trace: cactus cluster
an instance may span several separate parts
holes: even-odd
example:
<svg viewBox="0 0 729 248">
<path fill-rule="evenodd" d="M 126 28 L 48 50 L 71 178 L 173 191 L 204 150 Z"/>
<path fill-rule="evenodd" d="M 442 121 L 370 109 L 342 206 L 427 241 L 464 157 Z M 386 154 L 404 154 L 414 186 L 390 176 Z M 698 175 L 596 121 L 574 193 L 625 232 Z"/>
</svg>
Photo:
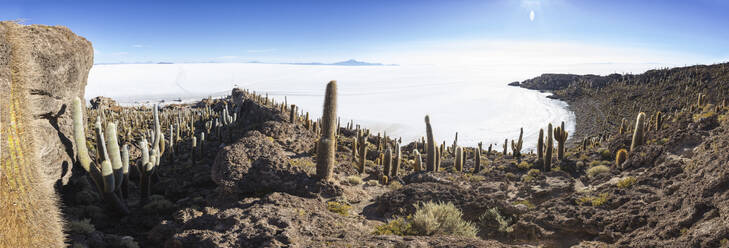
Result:
<svg viewBox="0 0 729 248">
<path fill-rule="evenodd" d="M 554 137 L 557 142 L 558 142 L 558 159 L 560 160 L 564 159 L 565 148 L 567 139 L 569 134 L 568 133 L 565 129 L 565 125 L 564 120 L 562 123 L 561 121 L 561 126 L 554 129 Z"/>
<path fill-rule="evenodd" d="M 523 128 L 520 128 L 520 134 L 518 139 L 515 143 L 513 139 L 511 142 L 512 153 L 514 157 L 519 158 L 521 157 L 521 153 L 523 142 Z"/>
</svg>

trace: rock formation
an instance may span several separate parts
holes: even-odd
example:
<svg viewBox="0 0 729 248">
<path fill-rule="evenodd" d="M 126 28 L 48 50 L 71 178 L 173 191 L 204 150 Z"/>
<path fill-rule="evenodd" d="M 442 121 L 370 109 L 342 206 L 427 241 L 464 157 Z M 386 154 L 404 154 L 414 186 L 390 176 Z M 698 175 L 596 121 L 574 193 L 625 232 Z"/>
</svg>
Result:
<svg viewBox="0 0 729 248">
<path fill-rule="evenodd" d="M 74 159 L 74 146 L 71 140 L 72 128 L 69 107 L 72 97 L 83 97 L 88 74 L 93 62 L 93 50 L 90 42 L 74 34 L 68 28 L 37 25 L 26 26 L 10 22 L 0 22 L 0 142 L 0 154 L 2 161 L 0 169 L 0 235 L 0 247 L 65 247 L 61 220 L 52 183 L 68 181 Z"/>
</svg>

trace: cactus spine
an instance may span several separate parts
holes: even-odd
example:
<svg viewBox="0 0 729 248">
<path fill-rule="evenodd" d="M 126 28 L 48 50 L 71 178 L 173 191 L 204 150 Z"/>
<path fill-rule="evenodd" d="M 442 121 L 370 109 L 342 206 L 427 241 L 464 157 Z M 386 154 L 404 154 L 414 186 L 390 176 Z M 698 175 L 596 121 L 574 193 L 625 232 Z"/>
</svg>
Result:
<svg viewBox="0 0 729 248">
<path fill-rule="evenodd" d="M 553 149 L 553 136 L 552 125 L 551 122 L 548 126 L 547 131 L 546 143 L 544 157 L 544 162 L 543 171 L 547 171 L 551 170 L 551 166 Z"/>
<path fill-rule="evenodd" d="M 435 140 L 434 140 L 432 128 L 430 123 L 430 119 L 428 115 L 426 115 L 425 117 L 426 131 L 428 144 L 427 142 L 427 162 L 426 166 L 427 171 L 436 171 L 436 149 L 437 151 Z"/>
<path fill-rule="evenodd" d="M 644 143 L 644 132 L 645 124 L 644 126 L 645 117 L 645 113 L 642 112 L 638 114 L 636 123 L 632 139 L 630 150 L 632 152 L 636 148 Z"/>
<path fill-rule="evenodd" d="M 331 81 L 327 84 L 325 96 L 322 119 L 321 118 L 322 136 L 318 148 L 316 174 L 319 179 L 326 181 L 330 180 L 332 174 L 335 161 L 336 145 L 336 126 L 337 116 L 336 112 L 337 108 L 337 88 L 336 81 Z"/>
<path fill-rule="evenodd" d="M 558 145 L 558 159 L 561 160 L 564 158 L 565 147 L 566 145 L 566 141 L 569 135 L 565 128 L 564 122 L 561 122 L 561 126 L 554 129 L 554 137 L 556 141 L 557 139 Z"/>
</svg>

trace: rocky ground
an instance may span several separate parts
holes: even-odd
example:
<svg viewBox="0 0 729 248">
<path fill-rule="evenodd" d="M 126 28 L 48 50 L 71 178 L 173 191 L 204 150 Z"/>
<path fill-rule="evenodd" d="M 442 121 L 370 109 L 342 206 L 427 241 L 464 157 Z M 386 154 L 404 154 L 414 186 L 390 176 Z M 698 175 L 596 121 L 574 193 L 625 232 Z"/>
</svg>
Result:
<svg viewBox="0 0 729 248">
<path fill-rule="evenodd" d="M 524 154 L 519 157 L 499 151 L 482 151 L 481 170 L 475 172 L 474 148 L 467 148 L 468 154 L 463 171 L 455 171 L 452 152 L 444 153 L 441 170 L 437 172 L 415 172 L 414 148 L 423 153 L 421 143 L 402 145 L 403 162 L 398 175 L 385 184 L 381 181 L 382 167 L 374 162 L 380 156 L 375 135 L 370 136 L 365 173 L 358 173 L 351 149 L 357 131 L 342 126 L 339 130 L 334 180 L 328 183 L 315 180 L 315 147 L 317 134 L 300 122 L 291 124 L 288 114 L 250 95 L 235 100 L 245 115 L 230 141 L 210 139 L 201 158 L 194 164 L 183 150 L 171 161 L 161 164 L 152 189 L 154 195 L 149 203 L 130 202 L 131 214 L 124 217 L 108 210 L 82 172 L 74 172 L 70 183 L 62 189 L 65 216 L 69 223 L 69 243 L 77 247 L 266 247 L 710 247 L 729 246 L 729 124 L 726 105 L 717 108 L 727 91 L 729 72 L 723 64 L 654 71 L 632 76 L 546 76 L 520 83 L 522 87 L 555 91 L 555 97 L 568 101 L 578 117 L 577 132 L 562 159 L 553 158 L 553 170 L 542 170 L 535 154 Z M 455 235 L 422 236 L 396 227 L 397 220 L 406 221 L 414 215 L 419 204 L 430 201 L 451 203 L 463 213 L 462 218 L 478 228 L 477 236 Z M 650 114 L 661 110 L 665 116 L 659 129 L 653 126 L 646 136 L 647 142 L 629 153 L 624 163 L 615 163 L 617 150 L 631 146 L 632 131 L 619 134 L 618 127 L 623 117 L 633 122 L 639 110 Z M 695 107 L 695 93 L 708 94 L 708 103 Z M 216 104 L 208 102 L 189 108 Z M 582 137 L 597 137 L 584 142 Z"/>
</svg>

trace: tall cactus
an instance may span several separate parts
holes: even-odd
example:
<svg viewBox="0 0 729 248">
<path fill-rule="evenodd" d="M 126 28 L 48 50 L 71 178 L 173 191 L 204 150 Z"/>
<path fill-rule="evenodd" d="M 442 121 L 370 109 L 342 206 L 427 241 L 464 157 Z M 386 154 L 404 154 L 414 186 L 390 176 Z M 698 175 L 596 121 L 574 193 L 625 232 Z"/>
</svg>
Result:
<svg viewBox="0 0 729 248">
<path fill-rule="evenodd" d="M 399 143 L 396 143 L 395 151 L 395 155 L 392 169 L 391 174 L 390 173 L 391 178 L 395 178 L 398 174 L 399 169 L 401 164 L 402 157 L 400 145 Z"/>
<path fill-rule="evenodd" d="M 637 119 L 632 139 L 630 150 L 632 152 L 636 148 L 644 143 L 644 132 L 645 124 L 644 126 L 645 118 L 645 114 L 644 112 L 640 112 L 637 117 Z"/>
<path fill-rule="evenodd" d="M 514 142 L 514 140 L 511 141 L 511 145 L 513 156 L 517 158 L 521 157 L 521 153 L 523 142 L 523 128 L 520 128 L 520 134 L 517 142 Z"/>
<path fill-rule="evenodd" d="M 325 95 L 322 118 L 321 120 L 322 134 L 318 148 L 316 173 L 318 178 L 321 180 L 327 181 L 331 179 L 332 174 L 335 161 L 336 145 L 336 130 L 335 130 L 337 123 L 337 85 L 336 81 L 330 81 L 327 85 Z"/>
<path fill-rule="evenodd" d="M 474 154 L 474 160 L 475 164 L 473 173 L 475 174 L 481 171 L 481 149 L 482 143 L 479 142 L 479 146 L 476 150 Z"/>
<path fill-rule="evenodd" d="M 359 159 L 358 164 L 359 162 L 359 166 L 358 170 L 360 174 L 364 173 L 364 169 L 366 164 L 367 154 L 367 139 L 364 135 L 360 137 L 361 143 L 360 141 L 361 144 L 359 148 Z"/>
<path fill-rule="evenodd" d="M 83 114 L 82 103 L 78 97 L 73 100 L 71 109 L 74 129 L 74 140 L 77 146 L 78 153 L 77 154 L 79 163 L 88 174 L 96 186 L 98 191 L 102 194 L 106 202 L 119 212 L 125 215 L 130 213 L 127 207 L 121 200 L 115 192 L 120 190 L 123 178 L 123 165 L 117 141 L 116 126 L 114 123 L 108 123 L 106 132 L 108 143 L 105 143 L 104 134 L 101 123 L 101 119 L 97 118 L 95 125 L 95 129 L 97 137 L 97 159 L 95 163 L 89 155 L 86 145 L 86 139 L 84 127 L 85 121 Z M 115 182 L 115 178 L 119 183 L 118 187 Z M 110 160 L 109 152 L 113 155 Z M 107 151 L 108 147 L 112 151 Z"/>
<path fill-rule="evenodd" d="M 383 175 L 386 176 L 390 176 L 391 172 L 392 172 L 392 165 L 393 161 L 392 154 L 392 150 L 389 148 L 388 147 L 384 155 L 383 168 Z"/>
<path fill-rule="evenodd" d="M 508 139 L 505 139 L 505 141 L 503 145 L 503 154 L 504 156 L 508 155 L 508 149 L 507 151 L 508 145 Z"/>
<path fill-rule="evenodd" d="M 430 123 L 430 119 L 428 115 L 426 115 L 425 118 L 426 129 L 427 139 L 427 161 L 426 167 L 427 171 L 436 171 L 436 145 L 433 134 L 432 128 Z"/>
<path fill-rule="evenodd" d="M 550 122 L 547 129 L 546 145 L 545 148 L 544 159 L 544 163 L 543 170 L 545 171 L 549 171 L 551 170 L 551 166 L 553 149 L 553 134 L 552 125 Z"/>
<path fill-rule="evenodd" d="M 544 154 L 544 130 L 542 129 L 540 129 L 538 138 L 537 149 L 537 165 L 539 166 L 543 166 Z"/>
<path fill-rule="evenodd" d="M 464 160 L 463 156 L 464 156 L 463 152 L 463 148 L 457 145 L 454 147 L 455 151 L 455 170 L 459 172 L 461 172 L 463 168 Z"/>
<path fill-rule="evenodd" d="M 554 133 L 554 137 L 556 141 L 557 139 L 558 145 L 558 159 L 561 160 L 564 158 L 565 148 L 567 139 L 569 134 L 568 133 L 565 129 L 565 125 L 563 120 L 560 127 L 555 128 Z"/>
</svg>

